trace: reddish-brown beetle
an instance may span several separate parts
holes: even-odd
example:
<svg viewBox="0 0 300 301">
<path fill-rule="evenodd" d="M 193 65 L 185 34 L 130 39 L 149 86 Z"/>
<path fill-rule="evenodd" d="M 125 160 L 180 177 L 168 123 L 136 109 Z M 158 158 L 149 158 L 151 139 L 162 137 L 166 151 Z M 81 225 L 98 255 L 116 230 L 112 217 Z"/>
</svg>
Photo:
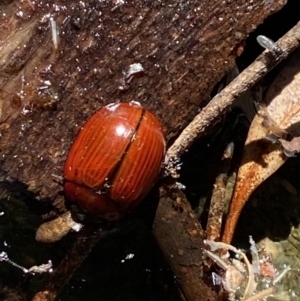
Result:
<svg viewBox="0 0 300 301">
<path fill-rule="evenodd" d="M 72 202 L 76 203 L 78 207 L 93 215 L 98 215 L 108 220 L 117 220 L 135 208 L 150 190 L 158 176 L 165 153 L 165 139 L 161 124 L 153 114 L 134 102 L 127 103 L 111 104 L 97 111 L 82 127 L 74 141 L 66 161 L 64 169 L 64 189 L 66 198 Z"/>
</svg>

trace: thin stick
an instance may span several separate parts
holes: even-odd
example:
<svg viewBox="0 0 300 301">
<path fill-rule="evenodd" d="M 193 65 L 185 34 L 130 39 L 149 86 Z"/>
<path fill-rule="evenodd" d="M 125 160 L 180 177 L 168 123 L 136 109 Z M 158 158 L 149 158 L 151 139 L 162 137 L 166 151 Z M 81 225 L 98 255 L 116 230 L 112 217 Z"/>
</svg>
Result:
<svg viewBox="0 0 300 301">
<path fill-rule="evenodd" d="M 271 287 L 269 288 L 268 288 L 264 290 L 253 296 L 252 296 L 245 300 L 246 301 L 254 301 L 265 300 L 265 298 L 271 296 L 269 295 L 273 295 L 275 291 L 275 287 Z"/>
<path fill-rule="evenodd" d="M 277 45 L 283 50 L 282 54 L 275 55 L 268 50 L 266 50 L 247 68 L 234 80 L 210 101 L 210 102 L 194 119 L 183 131 L 170 148 L 168 149 L 167 154 L 169 161 L 167 169 L 175 177 L 177 176 L 176 167 L 180 157 L 191 145 L 194 141 L 205 134 L 208 128 L 214 125 L 224 113 L 228 111 L 235 100 L 254 85 L 274 67 L 299 46 L 300 42 L 300 21 L 294 27 L 278 40 Z"/>
</svg>

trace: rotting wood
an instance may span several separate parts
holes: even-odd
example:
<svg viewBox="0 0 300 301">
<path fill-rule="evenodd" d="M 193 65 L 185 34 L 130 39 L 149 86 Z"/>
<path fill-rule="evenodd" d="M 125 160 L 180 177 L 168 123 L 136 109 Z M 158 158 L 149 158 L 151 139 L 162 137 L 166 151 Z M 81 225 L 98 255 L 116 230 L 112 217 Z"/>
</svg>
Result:
<svg viewBox="0 0 300 301">
<path fill-rule="evenodd" d="M 58 201 L 62 199 L 56 196 L 62 188 L 53 181 L 52 175 L 61 175 L 62 166 L 71 141 L 81 124 L 96 109 L 109 102 L 116 101 L 140 100 L 143 105 L 156 113 L 163 122 L 169 137 L 179 132 L 187 120 L 193 117 L 199 105 L 202 106 L 215 83 L 233 66 L 236 55 L 235 48 L 245 40 L 248 34 L 270 14 L 280 9 L 287 2 L 282 0 L 269 2 L 251 1 L 252 12 L 248 14 L 249 4 L 244 1 L 238 7 L 234 1 L 224 7 L 219 0 L 205 2 L 193 1 L 186 2 L 134 1 L 116 7 L 114 1 L 106 2 L 92 1 L 86 2 L 87 7 L 83 10 L 78 2 L 62 3 L 68 7 L 63 11 L 54 11 L 50 0 L 45 7 L 41 1 L 36 1 L 33 8 L 27 7 L 33 16 L 26 15 L 24 20 L 29 22 L 28 30 L 33 29 L 28 36 L 29 40 L 22 40 L 25 46 L 33 35 L 39 34 L 29 50 L 10 44 L 15 61 L 8 61 L 2 66 L 3 78 L 2 92 L 5 98 L 1 103 L 2 138 L 0 142 L 1 161 L 0 181 L 16 180 L 24 184 L 41 199 L 47 198 Z M 177 279 L 186 297 L 192 299 L 193 294 L 202 300 L 204 295 L 214 301 L 214 294 L 197 277 L 202 274 L 199 266 L 189 267 L 174 267 L 175 274 L 183 273 L 186 277 Z M 60 30 L 58 49 L 53 49 L 48 20 L 41 21 L 49 13 L 55 19 Z M 126 79 L 126 72 L 131 64 L 137 62 L 141 63 L 146 72 L 140 76 Z M 7 32 L 15 32 L 22 21 L 21 19 L 2 32 L 3 41 L 10 43 L 10 37 Z M 202 246 L 198 228 L 194 243 L 198 246 Z M 46 82 L 46 94 L 39 97 L 38 93 Z M 12 2 L 2 10 L 10 13 L 14 7 Z M 31 109 L 27 116 L 18 114 L 23 110 Z M 17 107 L 15 111 L 6 110 L 4 106 Z M 195 217 L 189 215 L 186 221 L 195 222 Z M 160 225 L 155 223 L 154 233 L 158 233 Z M 189 286 L 186 279 L 193 281 L 195 288 Z M 195 257 L 201 259 L 201 249 Z M 163 203 L 159 205 L 158 216 L 162 209 Z M 199 227 L 196 222 L 190 229 Z M 191 212 L 190 208 L 186 207 L 186 213 Z M 101 11 L 101 17 L 94 14 Z M 56 8 L 61 3 L 56 0 Z M 189 225 L 182 222 L 179 226 Z M 71 10 L 75 15 L 68 15 Z"/>
<path fill-rule="evenodd" d="M 217 300 L 216 293 L 211 290 L 203 281 L 202 249 L 204 248 L 203 240 L 205 235 L 189 203 L 182 192 L 176 188 L 170 189 L 165 187 L 161 189 L 161 198 L 157 210 L 153 227 L 153 232 L 156 239 L 174 273 L 177 282 L 181 289 L 182 294 L 187 301 L 209 301 Z"/>
<path fill-rule="evenodd" d="M 18 180 L 41 199 L 56 199 L 62 188 L 52 179 L 62 174 L 62 167 L 71 142 L 81 125 L 98 108 L 110 102 L 137 100 L 156 114 L 162 120 L 169 138 L 179 132 L 195 114 L 199 106 L 203 105 L 215 83 L 233 66 L 235 57 L 240 53 L 236 49 L 256 27 L 268 16 L 277 11 L 286 4 L 286 0 L 264 1 L 228 1 L 225 6 L 221 0 L 205 1 L 143 1 L 139 0 L 123 2 L 89 0 L 91 1 L 21 1 L 16 5 L 15 1 L 2 5 L 1 34 L 2 46 L 0 50 L 1 63 L 0 90 L 2 97 L 0 101 L 2 129 L 0 143 L 1 159 L 0 182 Z M 139 63 L 145 70 L 136 76 L 128 76 L 128 70 L 133 63 Z M 51 20 L 55 22 L 58 32 L 58 44 L 57 49 L 53 43 Z M 61 204 L 61 198 L 55 202 Z"/>
</svg>

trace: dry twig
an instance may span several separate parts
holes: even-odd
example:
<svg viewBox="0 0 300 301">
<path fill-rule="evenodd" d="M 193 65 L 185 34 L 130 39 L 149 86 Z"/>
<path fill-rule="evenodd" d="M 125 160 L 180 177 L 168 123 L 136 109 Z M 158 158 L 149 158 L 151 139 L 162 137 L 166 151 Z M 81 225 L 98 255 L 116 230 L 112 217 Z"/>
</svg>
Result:
<svg viewBox="0 0 300 301">
<path fill-rule="evenodd" d="M 169 160 L 168 169 L 172 176 L 177 177 L 176 166 L 180 157 L 191 145 L 195 140 L 207 133 L 207 129 L 212 126 L 218 121 L 220 117 L 228 111 L 235 100 L 248 90 L 280 62 L 298 47 L 300 43 L 300 21 L 277 42 L 278 46 L 283 50 L 282 54 L 275 55 L 268 50 L 266 50 L 247 68 L 234 80 L 211 100 L 210 102 L 194 119 L 183 131 L 170 148 L 168 149 L 167 154 Z"/>
</svg>

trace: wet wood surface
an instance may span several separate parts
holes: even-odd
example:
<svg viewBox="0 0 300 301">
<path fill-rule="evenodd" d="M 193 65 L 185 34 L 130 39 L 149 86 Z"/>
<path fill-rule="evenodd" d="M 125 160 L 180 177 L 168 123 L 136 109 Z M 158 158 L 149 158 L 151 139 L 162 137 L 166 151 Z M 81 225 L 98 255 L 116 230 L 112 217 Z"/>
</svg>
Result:
<svg viewBox="0 0 300 301">
<path fill-rule="evenodd" d="M 1 44 L 0 48 L 1 136 L 0 145 L 1 159 L 0 181 L 20 182 L 40 199 L 56 199 L 62 187 L 52 177 L 62 175 L 62 167 L 71 142 L 81 125 L 97 109 L 108 103 L 135 100 L 155 113 L 163 123 L 169 138 L 178 133 L 195 115 L 199 106 L 204 105 L 214 84 L 231 68 L 248 34 L 269 15 L 280 9 L 287 1 L 227 1 L 225 6 L 221 0 L 201 1 L 141 1 L 137 0 L 128 2 L 102 1 L 34 1 L 7 1 L 1 5 Z M 144 71 L 137 74 L 131 74 L 130 65 L 140 63 Z M 52 42 L 57 39 L 57 44 Z"/>
<path fill-rule="evenodd" d="M 217 300 L 217 296 L 203 280 L 203 250 L 204 246 L 203 241 L 205 234 L 201 227 L 186 198 L 178 189 L 161 189 L 162 196 L 157 210 L 153 228 L 153 232 L 160 247 L 163 251 L 165 256 L 173 271 L 176 281 L 181 289 L 182 295 L 184 296 L 183 300 L 206 301 L 213 300 Z"/>
<path fill-rule="evenodd" d="M 266 17 L 282 8 L 286 0 L 266 1 L 225 1 L 218 0 L 208 1 L 144 1 L 136 0 L 131 2 L 113 1 L 34 1 L 7 1 L 1 5 L 0 85 L 0 128 L 1 132 L 0 147 L 0 186 L 10 193 L 18 188 L 29 191 L 40 200 L 47 200 L 59 207 L 63 204 L 62 187 L 56 179 L 62 176 L 62 168 L 71 143 L 80 127 L 95 110 L 111 102 L 136 100 L 156 114 L 163 124 L 169 140 L 177 135 L 207 102 L 212 88 L 234 65 L 236 56 L 240 54 L 248 34 L 264 21 Z M 200 298 L 205 295 L 207 300 L 214 300 L 215 296 L 201 280 L 201 253 L 203 234 L 187 202 L 177 199 L 169 199 L 161 198 L 154 226 L 154 234 L 170 265 L 187 300 L 204 300 Z M 131 71 L 132 64 L 140 64 L 143 70 L 136 73 Z M 58 31 L 56 36 L 55 25 Z"/>
</svg>

